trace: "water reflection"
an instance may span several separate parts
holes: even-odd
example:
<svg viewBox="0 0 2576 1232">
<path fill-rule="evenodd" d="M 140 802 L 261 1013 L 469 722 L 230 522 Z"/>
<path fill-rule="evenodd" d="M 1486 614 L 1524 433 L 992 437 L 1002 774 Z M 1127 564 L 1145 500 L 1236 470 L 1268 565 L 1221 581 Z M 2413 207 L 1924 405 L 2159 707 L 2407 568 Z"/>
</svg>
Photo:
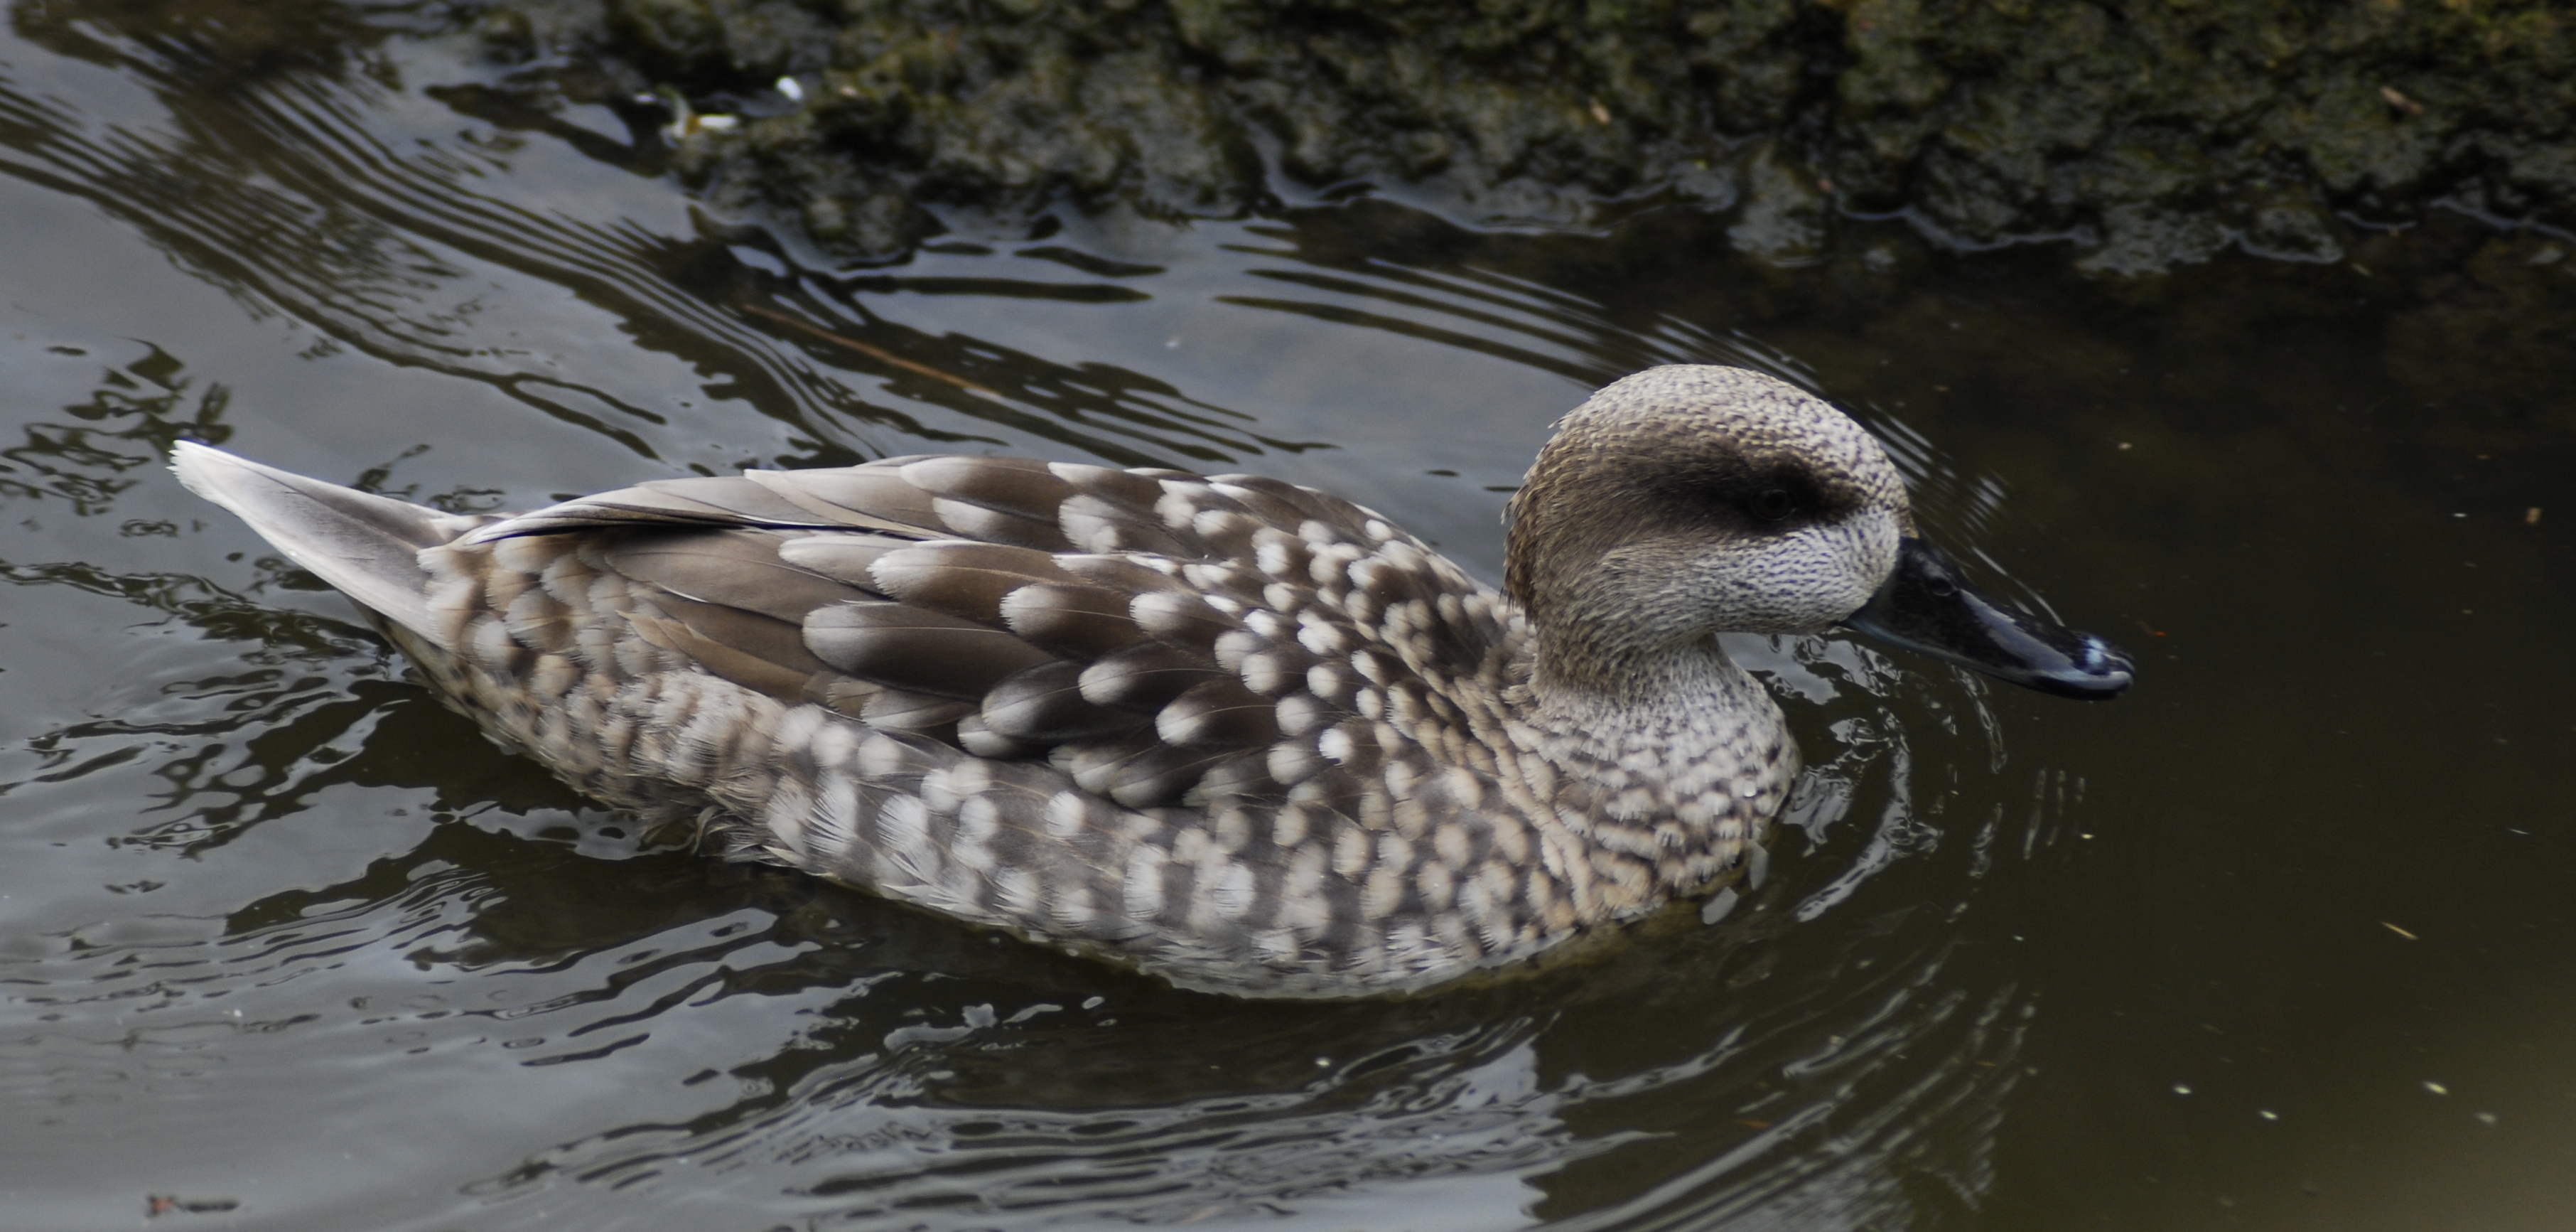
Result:
<svg viewBox="0 0 2576 1232">
<path fill-rule="evenodd" d="M 1470 233 L 1384 203 L 1119 238 L 1078 221 L 1021 242 L 941 245 L 894 269 L 830 270 L 773 238 L 703 219 L 657 180 L 651 133 L 557 82 L 459 63 L 400 12 L 333 8 L 319 26 L 180 5 L 97 15 L 24 6 L 0 99 L 0 170 L 30 190 L 84 201 L 177 263 L 112 291 L 139 302 L 204 282 L 275 330 L 253 348 L 179 318 L 136 354 L 84 359 L 85 391 L 23 410 L 0 501 L 73 528 L 24 530 L 0 551 L 14 603 L 71 655 L 12 654 L 12 688 L 51 699 L 0 767 L 10 821 L 2 1081 L 42 1109 L 43 1140 L 8 1145 L 34 1220 L 93 1225 L 142 1187 L 195 1186 L 271 1226 L 709 1226 L 741 1211 L 821 1226 L 1155 1223 L 1444 1227 L 1898 1226 L 1976 1205 L 1993 1183 L 1995 1125 L 2018 1082 L 2030 991 L 1971 910 L 1982 887 L 2045 848 L 2040 819 L 2015 839 L 1998 810 L 2024 784 L 1978 685 L 1832 639 L 1736 639 L 1787 702 L 1811 765 L 1769 879 L 1714 928 L 1683 909 L 1601 954 L 1524 979 L 1407 1002 L 1270 1007 L 1193 995 L 789 875 L 711 864 L 587 806 L 435 705 L 327 594 L 192 503 L 153 468 L 176 437 L 222 440 L 451 508 L 487 508 L 662 473 L 983 447 L 1275 473 L 1332 486 L 1414 524 L 1491 573 L 1500 503 L 1545 425 L 1592 384 L 1656 361 L 1721 358 L 1816 382 L 1790 358 L 1651 307 L 1608 307 L 1485 259 Z M 1932 518 L 1973 546 L 2003 491 L 1909 431 L 1893 408 L 1876 414 Z"/>
</svg>

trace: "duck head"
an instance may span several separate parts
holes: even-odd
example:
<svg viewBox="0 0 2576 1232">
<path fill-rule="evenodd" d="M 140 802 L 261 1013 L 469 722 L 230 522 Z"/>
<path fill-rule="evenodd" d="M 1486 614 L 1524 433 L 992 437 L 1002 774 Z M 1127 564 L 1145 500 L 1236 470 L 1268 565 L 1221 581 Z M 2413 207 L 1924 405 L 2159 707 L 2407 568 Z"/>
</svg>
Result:
<svg viewBox="0 0 2576 1232">
<path fill-rule="evenodd" d="M 2107 642 L 1999 604 L 1971 587 L 1917 532 L 1901 477 L 1876 440 L 1848 416 L 1792 385 L 1750 370 L 1716 366 L 1668 366 L 1637 373 L 1602 389 L 1562 420 L 1511 503 L 1506 591 L 1525 608 L 1538 634 L 1537 685 L 1614 697 L 1652 686 L 1676 656 L 1703 654 L 1718 631 L 1809 634 L 1841 626 L 2042 692 L 2088 700 L 2115 697 L 2131 683 L 2132 663 Z"/>
</svg>

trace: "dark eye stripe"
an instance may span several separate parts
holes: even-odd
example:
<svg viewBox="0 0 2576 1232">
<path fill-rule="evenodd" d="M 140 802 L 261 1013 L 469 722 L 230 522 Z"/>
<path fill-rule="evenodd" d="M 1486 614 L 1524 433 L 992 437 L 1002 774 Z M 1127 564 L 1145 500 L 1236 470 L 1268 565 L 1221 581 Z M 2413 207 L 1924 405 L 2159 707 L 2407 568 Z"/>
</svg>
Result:
<svg viewBox="0 0 2576 1232">
<path fill-rule="evenodd" d="M 1714 522 L 1755 533 L 1778 533 L 1813 520 L 1830 520 L 1859 508 L 1866 500 L 1853 484 L 1837 482 L 1839 476 L 1820 476 L 1803 463 L 1747 465 L 1741 458 L 1663 458 L 1653 486 L 1672 516 L 1686 522 Z"/>
</svg>

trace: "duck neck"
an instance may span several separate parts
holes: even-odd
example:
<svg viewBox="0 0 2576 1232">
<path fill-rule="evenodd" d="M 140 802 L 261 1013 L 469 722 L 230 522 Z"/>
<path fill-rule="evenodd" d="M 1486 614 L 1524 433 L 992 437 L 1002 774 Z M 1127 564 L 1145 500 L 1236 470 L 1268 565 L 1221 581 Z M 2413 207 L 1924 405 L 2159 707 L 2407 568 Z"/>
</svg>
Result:
<svg viewBox="0 0 2576 1232">
<path fill-rule="evenodd" d="M 1648 827 L 1655 836 L 1654 879 L 1676 887 L 1704 881 L 1734 858 L 1737 843 L 1754 837 L 1760 820 L 1779 810 L 1798 771 L 1798 749 L 1771 694 L 1705 633 L 1656 653 L 1618 660 L 1618 673 L 1600 673 L 1600 662 L 1584 662 L 1572 671 L 1542 643 L 1530 680 L 1535 748 L 1572 782 L 1589 786 L 1589 804 L 1576 804 L 1596 838 L 1624 827 Z"/>
<path fill-rule="evenodd" d="M 1712 635 L 1702 635 L 1655 647 L 1626 646 L 1605 654 L 1602 648 L 1541 637 L 1533 672 L 1532 695 L 1541 716 L 1615 730 L 1639 728 L 1662 732 L 1697 726 L 1696 720 L 1741 717 L 1749 710 L 1778 715 L 1765 689 L 1727 655 Z"/>
</svg>

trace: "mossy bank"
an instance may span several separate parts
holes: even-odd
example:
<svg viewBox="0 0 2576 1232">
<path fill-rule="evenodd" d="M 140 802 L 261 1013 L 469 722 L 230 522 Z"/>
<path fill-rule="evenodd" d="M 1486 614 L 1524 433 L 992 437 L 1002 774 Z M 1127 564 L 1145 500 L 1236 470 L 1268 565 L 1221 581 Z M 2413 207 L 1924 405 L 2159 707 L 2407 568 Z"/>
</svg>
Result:
<svg viewBox="0 0 2576 1232">
<path fill-rule="evenodd" d="M 1818 255 L 1849 217 L 1899 216 L 1937 246 L 1963 248 L 2054 240 L 2092 271 L 2149 273 L 2235 247 L 2299 261 L 2342 258 L 2354 225 L 2407 225 L 2445 204 L 2500 222 L 2576 223 L 2576 18 L 2530 0 L 2390 0 L 2037 3 L 2026 0 L 1674 3 L 1664 0 L 1107 0 L 500 0 L 478 18 L 492 52 L 577 91 L 662 95 L 677 167 L 721 209 L 787 219 L 842 257 L 888 257 L 940 230 L 943 210 L 1007 218 L 1069 201 L 1178 217 L 1234 214 L 1274 197 L 1372 184 L 1478 221 L 1581 225 L 1638 204 L 1668 202 L 1733 216 L 1738 246 L 1786 263 Z"/>
</svg>

